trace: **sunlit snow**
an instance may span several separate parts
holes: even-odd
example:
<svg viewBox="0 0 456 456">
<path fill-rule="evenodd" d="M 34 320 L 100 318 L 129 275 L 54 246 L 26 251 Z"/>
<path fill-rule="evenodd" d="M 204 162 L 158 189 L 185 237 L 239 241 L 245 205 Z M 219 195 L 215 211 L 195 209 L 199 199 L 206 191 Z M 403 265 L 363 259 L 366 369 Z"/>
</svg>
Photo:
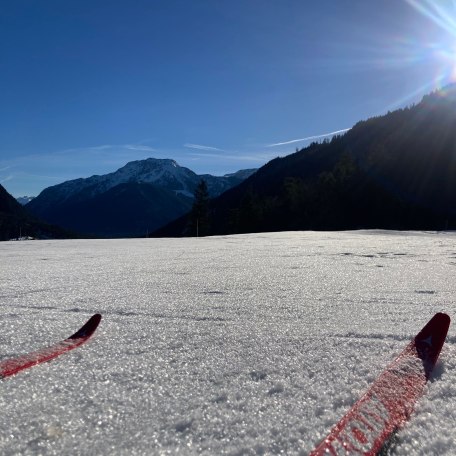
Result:
<svg viewBox="0 0 456 456">
<path fill-rule="evenodd" d="M 373 231 L 334 233 L 297 232 L 186 239 L 32 241 L 0 243 L 0 303 L 1 309 L 0 360 L 41 348 L 71 335 L 96 311 L 104 316 L 95 336 L 87 344 L 51 362 L 0 381 L 0 455 L 270 455 L 307 455 L 345 412 L 438 310 L 456 316 L 456 233 L 401 233 Z M 456 451 L 456 331 L 453 323 L 436 368 L 414 413 L 390 450 L 390 455 L 455 455 Z"/>
</svg>

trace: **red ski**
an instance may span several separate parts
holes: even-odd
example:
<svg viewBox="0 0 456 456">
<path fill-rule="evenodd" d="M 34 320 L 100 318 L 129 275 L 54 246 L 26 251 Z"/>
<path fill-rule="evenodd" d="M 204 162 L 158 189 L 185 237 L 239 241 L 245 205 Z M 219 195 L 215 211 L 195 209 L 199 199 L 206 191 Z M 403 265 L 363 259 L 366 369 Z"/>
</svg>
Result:
<svg viewBox="0 0 456 456">
<path fill-rule="evenodd" d="M 11 359 L 0 361 L 0 379 L 13 375 L 23 370 L 38 364 L 49 361 L 83 344 L 92 336 L 99 324 L 101 318 L 101 314 L 95 314 L 74 334 L 68 338 L 49 347 Z"/>
<path fill-rule="evenodd" d="M 438 358 L 447 334 L 450 323 L 450 316 L 438 312 L 424 327 L 401 353 L 376 380 L 369 389 L 353 406 L 347 413 L 332 429 L 327 437 L 311 452 L 309 456 L 329 456 L 352 455 L 375 456 L 385 445 L 393 433 L 404 424 L 412 412 L 416 401 L 423 393 L 424 388 Z"/>
</svg>

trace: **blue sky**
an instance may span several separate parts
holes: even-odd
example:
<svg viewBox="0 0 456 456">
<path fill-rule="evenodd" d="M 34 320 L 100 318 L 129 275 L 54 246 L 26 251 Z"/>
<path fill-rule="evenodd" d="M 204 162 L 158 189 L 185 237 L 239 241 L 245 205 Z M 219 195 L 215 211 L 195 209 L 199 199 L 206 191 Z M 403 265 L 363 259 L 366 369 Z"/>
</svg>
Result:
<svg viewBox="0 0 456 456">
<path fill-rule="evenodd" d="M 244 168 L 259 167 L 274 157 L 286 155 L 308 144 L 311 139 L 349 128 L 359 121 L 420 100 L 423 94 L 454 80 L 456 75 L 456 3 L 452 0 L 182 0 L 14 0 L 0 5 L 0 182 L 13 196 L 36 195 L 44 188 L 70 179 L 111 172 L 130 161 L 149 157 L 171 158 L 199 173 L 225 174 Z"/>
</svg>

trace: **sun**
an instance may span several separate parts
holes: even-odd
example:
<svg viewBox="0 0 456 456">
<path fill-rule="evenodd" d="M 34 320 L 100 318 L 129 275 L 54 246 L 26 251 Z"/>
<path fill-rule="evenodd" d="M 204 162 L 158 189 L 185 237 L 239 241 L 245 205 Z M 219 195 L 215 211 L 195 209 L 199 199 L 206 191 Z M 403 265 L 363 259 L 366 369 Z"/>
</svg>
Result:
<svg viewBox="0 0 456 456">
<path fill-rule="evenodd" d="M 428 44 L 428 50 L 432 50 L 431 54 L 438 68 L 436 68 L 436 81 L 441 82 L 456 82 L 456 2 L 453 0 L 405 0 L 409 5 L 435 25 L 439 31 L 439 35 L 433 42 Z"/>
</svg>

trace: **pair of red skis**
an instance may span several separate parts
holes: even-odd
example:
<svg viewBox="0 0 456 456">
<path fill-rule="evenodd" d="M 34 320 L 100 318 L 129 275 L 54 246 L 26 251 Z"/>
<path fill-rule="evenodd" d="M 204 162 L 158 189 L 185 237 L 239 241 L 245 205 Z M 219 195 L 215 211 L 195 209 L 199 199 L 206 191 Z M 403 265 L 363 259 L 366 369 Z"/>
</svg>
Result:
<svg viewBox="0 0 456 456">
<path fill-rule="evenodd" d="M 310 456 L 323 456 L 357 455 L 374 456 L 383 449 L 393 433 L 403 425 L 412 412 L 416 401 L 422 394 L 443 346 L 450 324 L 450 316 L 438 312 L 406 347 L 402 353 L 386 369 L 347 413 L 332 429 L 327 437 L 311 452 Z M 10 376 L 30 367 L 50 360 L 85 343 L 94 333 L 101 319 L 101 314 L 95 314 L 72 336 L 50 347 L 8 360 L 0 361 L 0 379 Z"/>
</svg>

